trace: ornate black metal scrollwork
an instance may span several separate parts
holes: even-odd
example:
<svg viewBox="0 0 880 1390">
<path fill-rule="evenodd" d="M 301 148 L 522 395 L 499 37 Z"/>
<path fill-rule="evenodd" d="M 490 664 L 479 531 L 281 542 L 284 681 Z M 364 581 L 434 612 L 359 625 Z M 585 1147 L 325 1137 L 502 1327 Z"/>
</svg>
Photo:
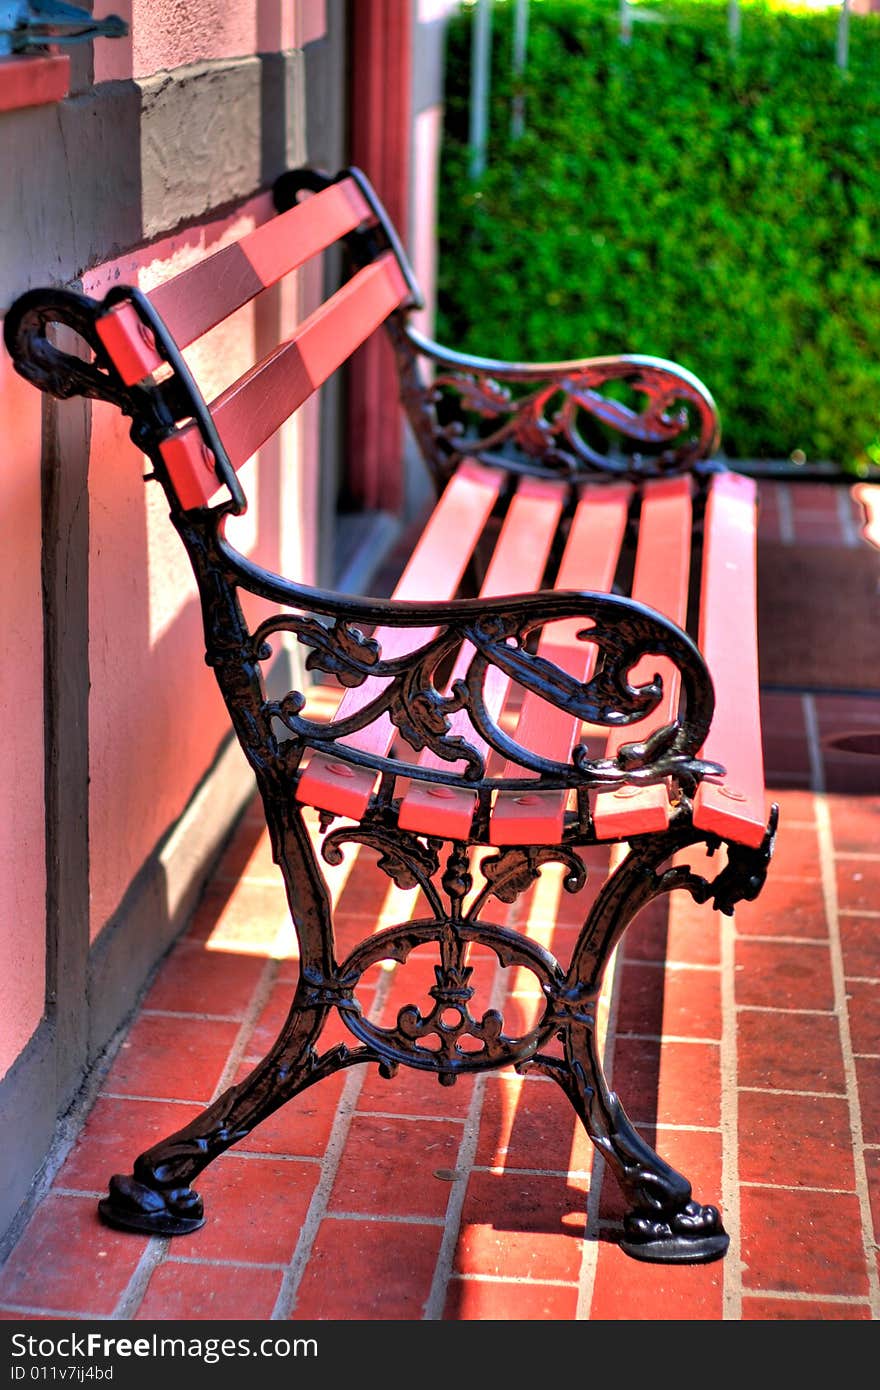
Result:
<svg viewBox="0 0 880 1390">
<path fill-rule="evenodd" d="M 678 365 L 658 358 L 630 355 L 541 364 L 508 363 L 456 353 L 428 339 L 398 319 L 387 324 L 400 366 L 403 403 L 427 461 L 440 482 L 468 457 L 513 471 L 575 479 L 644 478 L 691 470 L 716 449 L 720 438 L 717 412 L 709 392 L 697 378 Z M 630 405 L 606 393 L 609 387 L 625 391 Z M 430 381 L 422 369 L 423 361 L 434 370 Z"/>
<path fill-rule="evenodd" d="M 264 707 L 269 719 L 277 718 L 292 738 L 287 754 L 297 761 L 308 746 L 377 771 L 485 789 L 551 789 L 652 784 L 673 776 L 688 793 L 701 777 L 721 769 L 698 758 L 714 706 L 711 682 L 700 653 L 685 633 L 660 615 L 631 600 L 604 594 L 554 592 L 499 600 L 462 600 L 440 605 L 332 599 L 310 594 L 312 605 L 334 615 L 333 627 L 294 615 L 275 616 L 256 629 L 249 648 L 257 662 L 271 655 L 270 635 L 286 630 L 313 649 L 306 664 L 333 671 L 346 686 L 361 685 L 369 676 L 377 678 L 377 692 L 355 712 L 326 722 L 307 719 L 302 695 L 295 692 Z M 670 657 L 681 674 L 685 713 L 644 740 L 623 745 L 613 758 L 595 758 L 580 744 L 565 765 L 538 755 L 503 730 L 489 713 L 483 695 L 488 669 L 498 667 L 518 684 L 580 720 L 618 728 L 638 721 L 655 707 L 663 691 L 658 677 L 635 687 L 628 674 L 640 659 L 649 655 Z M 592 676 L 584 683 L 530 650 L 530 637 L 546 623 L 573 616 L 583 620 L 581 639 L 596 646 L 598 655 Z M 342 740 L 386 714 L 413 750 L 428 748 L 447 764 L 464 764 L 447 772 L 352 749 Z M 440 628 L 440 633 L 406 655 L 385 660 L 376 641 L 363 637 L 358 624 Z M 521 776 L 487 776 L 483 753 L 452 727 L 452 714 L 464 710 L 473 730 L 486 745 L 523 770 Z M 247 579 L 247 587 L 287 603 L 303 603 L 307 591 L 259 576 L 247 560 L 227 553 L 228 562 Z M 449 656 L 466 641 L 475 649 L 464 676 L 445 694 L 437 676 Z"/>
<path fill-rule="evenodd" d="M 538 878 L 542 864 L 561 861 L 567 870 L 565 888 L 575 893 L 587 878 L 583 862 L 572 850 L 552 846 L 503 850 L 482 860 L 478 870 L 483 879 L 467 908 L 464 902 L 474 889 L 474 868 L 463 845 L 452 844 L 441 872 L 438 841 L 397 831 L 376 814 L 357 827 L 343 827 L 326 835 L 322 854 L 332 865 L 341 861 L 343 843 L 361 843 L 379 852 L 378 865 L 402 888 L 420 887 L 434 915 L 390 928 L 365 940 L 340 965 L 337 973 L 350 997 L 350 982 L 360 979 L 368 968 L 388 958 L 404 964 L 417 947 L 436 946 L 439 955 L 429 1004 L 408 1003 L 400 1008 L 393 1026 L 379 1026 L 365 1018 L 357 1007 L 342 1012 L 349 1029 L 381 1058 L 387 1075 L 401 1063 L 437 1073 L 442 1084 L 453 1084 L 459 1074 L 526 1060 L 548 1039 L 558 1025 L 557 997 L 563 978 L 562 968 L 548 951 L 512 930 L 479 919 L 490 895 L 510 904 Z M 541 1019 L 521 1038 L 505 1034 L 502 1012 L 491 1006 L 475 1016 L 470 1007 L 474 992 L 467 956 L 470 945 L 476 941 L 493 952 L 503 966 L 525 966 L 539 978 L 548 1001 Z"/>
<path fill-rule="evenodd" d="M 149 410 L 146 395 L 124 385 L 113 370 L 95 330 L 95 318 L 100 306 L 96 301 L 72 291 L 39 289 L 25 293 L 12 306 L 4 321 L 5 344 L 20 375 L 43 391 L 61 399 L 82 396 L 106 400 L 130 416 L 138 406 Z M 94 360 L 89 362 L 62 350 L 51 341 L 50 328 L 57 325 L 68 328 L 78 335 L 92 352 Z"/>
</svg>

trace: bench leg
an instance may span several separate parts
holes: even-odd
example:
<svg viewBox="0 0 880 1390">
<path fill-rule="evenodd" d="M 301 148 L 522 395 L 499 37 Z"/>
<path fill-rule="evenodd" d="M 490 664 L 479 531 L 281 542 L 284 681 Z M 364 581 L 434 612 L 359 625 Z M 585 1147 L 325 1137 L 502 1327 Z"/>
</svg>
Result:
<svg viewBox="0 0 880 1390">
<path fill-rule="evenodd" d="M 314 1048 L 332 1004 L 312 981 L 330 975 L 333 947 L 330 904 L 301 815 L 295 808 L 279 812 L 283 820 L 269 821 L 300 942 L 301 970 L 290 1013 L 271 1051 L 243 1081 L 230 1087 L 191 1123 L 137 1157 L 131 1176 L 115 1175 L 110 1182 L 108 1196 L 98 1205 L 102 1219 L 114 1227 L 163 1236 L 186 1234 L 204 1225 L 203 1203 L 191 1184 L 208 1164 L 296 1094 L 335 1071 L 365 1059 L 367 1051 L 338 1045 L 319 1058 Z"/>
<path fill-rule="evenodd" d="M 717 907 L 729 912 L 737 899 L 755 897 L 763 883 L 772 849 L 775 809 L 764 845 L 753 851 L 731 846 L 727 866 L 711 884 L 685 865 L 660 868 L 677 851 L 705 839 L 688 828 L 653 836 L 632 848 L 601 891 L 580 935 L 558 1002 L 565 1061 L 542 1055 L 521 1065 L 519 1070 L 536 1069 L 556 1080 L 566 1093 L 595 1145 L 602 1153 L 629 1203 L 621 1249 L 638 1260 L 674 1263 L 705 1263 L 722 1257 L 730 1244 L 717 1208 L 694 1201 L 690 1182 L 666 1163 L 635 1130 L 616 1095 L 608 1087 L 597 1050 L 595 1034 L 595 1006 L 607 961 L 626 929 L 641 908 L 662 893 L 684 888 L 700 903 L 713 899 Z"/>
</svg>

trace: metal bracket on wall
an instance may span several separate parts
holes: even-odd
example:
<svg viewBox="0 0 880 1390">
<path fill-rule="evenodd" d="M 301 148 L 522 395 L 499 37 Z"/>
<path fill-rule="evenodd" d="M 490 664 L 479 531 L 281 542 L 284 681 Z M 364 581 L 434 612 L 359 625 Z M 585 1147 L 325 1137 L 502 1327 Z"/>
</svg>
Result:
<svg viewBox="0 0 880 1390">
<path fill-rule="evenodd" d="M 97 20 L 85 10 L 63 3 L 59 0 L 0 0 L 0 54 L 30 54 L 42 52 L 50 45 L 69 45 L 92 40 L 98 37 L 118 38 L 128 35 L 128 24 L 120 17 L 113 14 Z"/>
</svg>

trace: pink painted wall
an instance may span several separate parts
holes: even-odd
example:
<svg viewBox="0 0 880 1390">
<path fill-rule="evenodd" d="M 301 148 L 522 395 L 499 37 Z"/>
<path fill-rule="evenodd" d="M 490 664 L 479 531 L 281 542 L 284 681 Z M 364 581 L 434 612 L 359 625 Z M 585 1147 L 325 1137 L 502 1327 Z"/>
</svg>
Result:
<svg viewBox="0 0 880 1390">
<path fill-rule="evenodd" d="M 32 1034 L 44 1012 L 45 980 L 45 890 L 43 747 L 43 641 L 41 581 L 41 518 L 40 497 L 41 403 L 39 395 L 14 373 L 8 356 L 0 352 L 0 432 L 4 449 L 4 466 L 0 471 L 0 553 L 3 565 L 3 582 L 0 586 L 0 631 L 3 635 L 4 658 L 0 666 L 0 727 L 4 732 L 0 794 L 0 1076 L 4 1075 Z"/>
<path fill-rule="evenodd" d="M 183 547 L 169 522 L 161 488 L 141 481 L 145 462 L 128 439 L 126 424 L 114 409 L 100 405 L 94 409 L 90 474 L 90 778 L 91 931 L 94 938 L 117 907 L 130 881 L 167 827 L 180 814 L 230 726 L 213 674 L 205 667 L 201 619 L 195 584 Z M 300 504 L 307 490 L 301 467 L 301 427 L 295 422 L 241 471 L 250 507 L 229 530 L 232 541 L 267 567 L 301 575 L 311 568 L 308 519 Z M 232 218 L 212 222 L 110 263 L 86 277 L 85 292 L 98 297 L 120 280 L 148 290 L 257 224 L 270 213 L 265 195 Z M 293 327 L 296 295 L 274 293 L 267 306 L 245 308 L 186 353 L 205 397 L 210 400 L 266 350 L 265 331 Z"/>
<path fill-rule="evenodd" d="M 202 0 L 96 0 L 93 13 L 100 17 L 114 12 L 128 21 L 131 30 L 127 39 L 95 44 L 95 81 L 148 76 L 162 70 L 213 59 L 232 58 L 302 46 L 322 37 L 326 30 L 326 0 Z"/>
<path fill-rule="evenodd" d="M 144 860 L 182 811 L 230 727 L 212 673 L 204 666 L 200 614 L 191 573 L 158 488 L 141 482 L 141 463 L 118 412 L 97 402 L 94 409 L 90 469 L 90 833 L 92 937 L 106 924 Z M 0 353 L 0 420 L 6 457 L 16 464 L 0 471 L 0 520 L 5 579 L 0 588 L 0 623 L 7 655 L 0 669 L 0 721 L 14 734 L 5 744 L 0 820 L 0 1077 L 6 1073 L 44 1014 L 46 974 L 40 469 L 42 398 L 14 373 L 6 353 Z M 128 39 L 95 44 L 95 80 L 148 76 L 163 69 L 211 59 L 227 59 L 314 42 L 326 32 L 325 0 L 96 0 L 95 14 L 121 13 L 132 27 Z M 288 426 L 242 473 L 253 504 L 234 532 L 236 542 L 269 566 L 306 579 L 314 573 L 315 411 Z M 83 289 L 98 296 L 121 277 L 151 288 L 269 215 L 265 195 L 237 216 L 182 233 L 86 274 Z M 297 286 L 268 295 L 259 311 L 249 308 L 189 355 L 209 399 L 254 359 L 265 329 L 292 325 L 300 310 Z"/>
</svg>

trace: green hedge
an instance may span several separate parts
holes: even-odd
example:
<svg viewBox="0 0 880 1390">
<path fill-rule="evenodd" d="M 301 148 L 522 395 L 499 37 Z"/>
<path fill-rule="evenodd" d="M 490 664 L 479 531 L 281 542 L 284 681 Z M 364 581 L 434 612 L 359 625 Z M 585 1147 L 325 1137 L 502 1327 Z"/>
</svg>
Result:
<svg viewBox="0 0 880 1390">
<path fill-rule="evenodd" d="M 439 337 L 474 352 L 505 357 L 564 357 L 634 351 L 670 357 L 691 369 L 710 386 L 722 413 L 726 452 L 735 457 L 786 457 L 794 451 L 854 468 L 880 461 L 880 16 L 852 17 L 849 70 L 834 65 L 836 13 L 744 2 L 740 45 L 732 58 L 726 28 L 727 0 L 654 1 L 650 10 L 667 22 L 638 22 L 630 45 L 620 43 L 617 0 L 531 0 L 525 92 L 526 133 L 515 142 L 510 135 L 512 4 L 495 3 L 488 169 L 477 182 L 468 176 L 467 136 L 472 12 L 467 10 L 452 21 L 448 38 L 447 125 L 441 175 Z"/>
</svg>

